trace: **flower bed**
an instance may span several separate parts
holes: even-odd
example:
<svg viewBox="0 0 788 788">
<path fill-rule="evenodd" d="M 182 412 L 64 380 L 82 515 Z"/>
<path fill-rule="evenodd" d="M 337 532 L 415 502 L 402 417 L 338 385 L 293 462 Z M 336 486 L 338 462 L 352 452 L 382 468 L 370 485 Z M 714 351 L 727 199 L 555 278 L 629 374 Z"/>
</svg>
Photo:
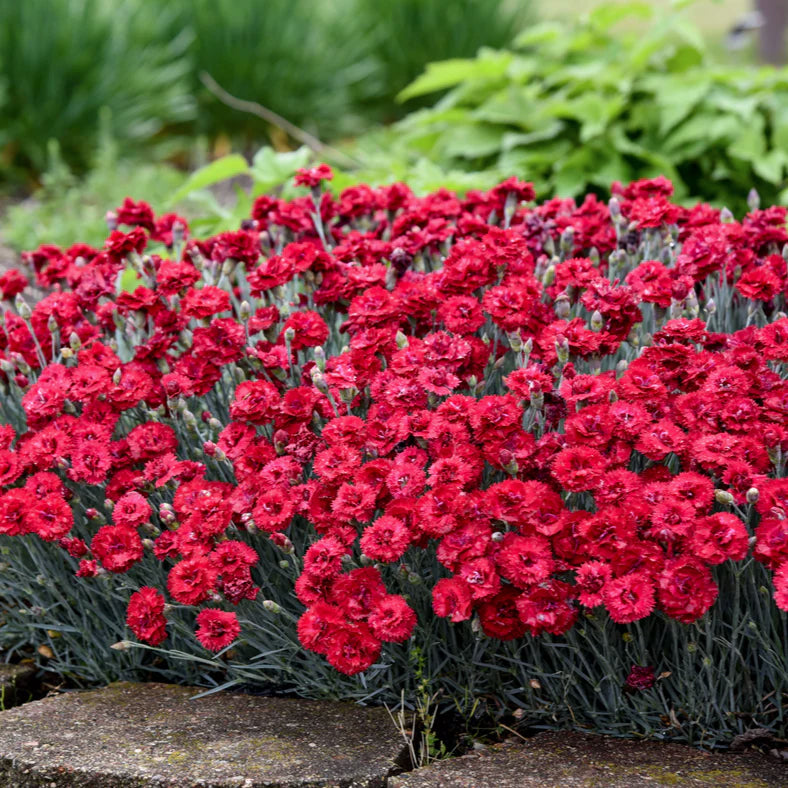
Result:
<svg viewBox="0 0 788 788">
<path fill-rule="evenodd" d="M 311 696 L 338 695 L 376 702 L 439 692 L 463 711 L 520 709 L 540 725 L 568 724 L 716 743 L 753 724 L 778 730 L 784 725 L 788 576 L 788 482 L 785 477 L 788 338 L 785 208 L 754 208 L 740 223 L 704 204 L 688 209 L 670 204 L 671 186 L 664 178 L 615 187 L 612 202 L 554 200 L 535 206 L 531 186 L 511 178 L 487 193 L 414 195 L 403 185 L 347 188 L 337 199 L 322 190 L 332 173 L 323 165 L 296 177 L 310 193 L 288 202 L 263 195 L 240 230 L 197 241 L 177 215 L 155 218 L 146 204 L 128 201 L 109 217 L 112 231 L 102 249 L 42 247 L 26 255 L 40 285 L 57 289 L 30 310 L 21 300 L 4 315 L 0 522 L 6 565 L 0 595 L 7 600 L 6 626 L 19 640 L 45 630 L 61 671 L 79 674 L 79 662 L 106 660 L 106 648 L 122 631 L 117 602 L 127 602 L 126 623 L 159 671 L 205 671 L 204 680 L 272 684 Z M 13 300 L 26 281 L 19 274 L 5 274 L 0 287 Z"/>
</svg>

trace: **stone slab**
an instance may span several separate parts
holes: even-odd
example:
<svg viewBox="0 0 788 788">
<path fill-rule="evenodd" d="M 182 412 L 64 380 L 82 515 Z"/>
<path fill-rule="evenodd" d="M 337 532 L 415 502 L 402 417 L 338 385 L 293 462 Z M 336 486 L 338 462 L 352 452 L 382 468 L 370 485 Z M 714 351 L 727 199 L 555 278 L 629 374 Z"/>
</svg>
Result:
<svg viewBox="0 0 788 788">
<path fill-rule="evenodd" d="M 515 740 L 457 758 L 444 760 L 410 773 L 392 777 L 388 788 L 638 788 L 642 786 L 699 786 L 722 788 L 767 788 L 788 786 L 788 765 L 756 752 L 711 754 L 682 745 L 651 741 L 636 741 L 569 732 L 541 733 L 527 740 Z"/>
<path fill-rule="evenodd" d="M 357 788 L 382 788 L 406 758 L 403 740 L 384 709 L 362 707 L 352 704 L 219 693 L 192 700 L 198 689 L 161 684 L 118 683 L 99 690 L 59 694 L 0 713 L 0 784 L 6 788 L 78 787 L 83 788 Z"/>
<path fill-rule="evenodd" d="M 31 665 L 21 664 L 10 664 L 0 663 L 0 711 L 4 710 L 30 699 L 29 688 L 37 670 Z"/>
</svg>

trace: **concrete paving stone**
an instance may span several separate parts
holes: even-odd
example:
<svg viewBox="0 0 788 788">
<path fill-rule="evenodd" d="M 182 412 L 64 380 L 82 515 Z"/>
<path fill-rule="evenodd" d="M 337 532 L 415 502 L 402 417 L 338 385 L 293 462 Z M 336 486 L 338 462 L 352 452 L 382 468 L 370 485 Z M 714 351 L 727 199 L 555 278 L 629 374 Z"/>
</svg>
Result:
<svg viewBox="0 0 788 788">
<path fill-rule="evenodd" d="M 59 694 L 0 713 L 0 787 L 9 788 L 78 787 L 87 788 L 381 788 L 406 761 L 404 742 L 385 709 L 361 707 L 353 704 L 221 693 L 190 700 L 200 689 L 162 684 L 116 683 L 103 689 Z"/>
<path fill-rule="evenodd" d="M 457 758 L 443 760 L 409 773 L 391 777 L 388 788 L 638 788 L 642 786 L 665 786 L 732 788 L 786 788 L 788 784 L 788 765 L 761 753 L 710 753 L 676 744 L 653 741 L 637 741 L 570 732 L 541 733 L 525 740 L 514 740 Z"/>
</svg>

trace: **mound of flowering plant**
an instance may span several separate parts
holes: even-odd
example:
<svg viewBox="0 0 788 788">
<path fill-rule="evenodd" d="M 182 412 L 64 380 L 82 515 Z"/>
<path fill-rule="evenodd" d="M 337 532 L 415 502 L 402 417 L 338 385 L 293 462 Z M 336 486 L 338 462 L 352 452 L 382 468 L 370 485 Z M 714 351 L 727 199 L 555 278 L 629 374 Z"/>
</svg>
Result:
<svg viewBox="0 0 788 788">
<path fill-rule="evenodd" d="M 4 425 L 0 433 L 0 530 L 11 562 L 17 540 L 40 539 L 61 551 L 82 585 L 129 573 L 127 624 L 137 639 L 166 652 L 170 626 L 191 626 L 202 648 L 281 675 L 293 670 L 275 659 L 280 633 L 288 630 L 341 674 L 383 675 L 392 664 L 413 664 L 432 640 L 560 644 L 562 635 L 586 637 L 588 622 L 604 620 L 633 639 L 633 623 L 657 617 L 689 625 L 742 609 L 738 568 L 769 570 L 772 599 L 755 629 L 785 632 L 788 601 L 788 481 L 785 476 L 788 340 L 785 208 L 754 209 L 739 223 L 704 204 L 688 209 L 670 203 L 671 184 L 663 178 L 615 187 L 609 206 L 590 196 L 581 205 L 557 198 L 536 206 L 532 186 L 512 178 L 486 193 L 413 195 L 405 185 L 349 188 L 335 198 L 322 189 L 332 172 L 322 164 L 295 177 L 308 193 L 289 202 L 263 195 L 239 230 L 201 240 L 190 236 L 185 220 L 128 200 L 109 217 L 111 231 L 103 248 L 43 246 L 25 255 L 38 284 L 53 291 L 32 309 L 19 297 L 27 281 L 15 271 L 0 278 L 7 308 L 0 338 Z M 617 682 L 622 692 L 653 691 L 653 666 L 629 666 Z M 782 720 L 780 689 L 770 688 L 776 716 Z M 435 676 L 453 670 L 449 661 L 430 667 Z M 644 641 L 640 654 L 662 646 Z"/>
</svg>

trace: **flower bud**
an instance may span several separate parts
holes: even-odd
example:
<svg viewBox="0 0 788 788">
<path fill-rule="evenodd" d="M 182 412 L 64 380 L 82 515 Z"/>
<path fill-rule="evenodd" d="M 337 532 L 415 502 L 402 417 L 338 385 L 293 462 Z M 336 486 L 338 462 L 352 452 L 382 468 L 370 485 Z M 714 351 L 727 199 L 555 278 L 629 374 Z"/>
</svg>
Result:
<svg viewBox="0 0 788 788">
<path fill-rule="evenodd" d="M 504 533 L 503 533 L 499 531 L 495 531 L 491 536 L 492 541 L 496 543 L 499 543 L 503 541 L 504 537 Z"/>
<path fill-rule="evenodd" d="M 544 274 L 542 278 L 542 282 L 544 286 L 550 286 L 553 282 L 555 278 L 555 265 L 551 264 L 547 269 Z"/>
<path fill-rule="evenodd" d="M 281 611 L 281 607 L 277 603 L 272 600 L 264 600 L 262 604 L 266 611 L 275 614 L 279 614 Z"/>
<path fill-rule="evenodd" d="M 569 358 L 569 344 L 566 338 L 561 337 L 556 339 L 555 346 L 557 356 L 559 363 L 564 364 L 568 362 Z"/>
<path fill-rule="evenodd" d="M 569 298 L 565 291 L 557 296 L 554 302 L 554 310 L 557 318 L 563 320 L 568 319 L 571 312 L 571 306 Z"/>
<path fill-rule="evenodd" d="M 616 197 L 611 197 L 608 203 L 608 207 L 610 215 L 613 219 L 619 218 L 620 214 L 620 203 Z"/>
<path fill-rule="evenodd" d="M 522 350 L 523 344 L 519 328 L 515 332 L 507 332 L 507 339 L 509 343 L 510 347 L 513 352 L 518 353 Z"/>
<path fill-rule="evenodd" d="M 50 333 L 53 334 L 59 330 L 59 327 L 57 321 L 54 316 L 55 315 L 50 315 L 47 321 L 47 327 Z"/>
<path fill-rule="evenodd" d="M 409 342 L 407 336 L 400 330 L 398 330 L 395 336 L 395 340 L 398 348 L 401 349 L 407 348 L 409 346 Z"/>
<path fill-rule="evenodd" d="M 541 390 L 531 391 L 529 402 L 530 406 L 535 410 L 540 411 L 544 408 L 544 394 Z"/>
<path fill-rule="evenodd" d="M 359 394 L 359 390 L 355 387 L 347 388 L 340 389 L 340 399 L 345 405 L 350 405 L 358 394 Z"/>
<path fill-rule="evenodd" d="M 110 645 L 111 649 L 119 651 L 124 651 L 129 649 L 129 647 L 133 646 L 133 642 L 126 640 L 121 641 L 117 642 Z"/>
<path fill-rule="evenodd" d="M 313 384 L 317 390 L 324 394 L 328 392 L 329 388 L 325 378 L 318 368 L 316 366 L 311 369 L 310 376 Z"/>
<path fill-rule="evenodd" d="M 723 490 L 715 490 L 715 498 L 716 502 L 722 505 L 732 505 L 735 499 L 732 494 L 727 491 Z"/>
<path fill-rule="evenodd" d="M 291 326 L 285 330 L 284 335 L 285 340 L 288 344 L 292 342 L 295 337 L 295 331 Z"/>
<path fill-rule="evenodd" d="M 570 254 L 574 247 L 574 228 L 568 225 L 562 233 L 560 237 L 559 248 L 565 254 Z"/>
<path fill-rule="evenodd" d="M 176 517 L 173 511 L 164 509 L 162 505 L 159 511 L 159 517 L 162 523 L 168 526 L 176 522 Z"/>
<path fill-rule="evenodd" d="M 752 487 L 747 490 L 746 495 L 746 499 L 748 503 L 753 504 L 757 503 L 759 499 L 759 491 L 756 487 Z"/>
<path fill-rule="evenodd" d="M 734 221 L 734 217 L 731 211 L 727 207 L 723 207 L 720 212 L 720 223 L 729 223 Z"/>
<path fill-rule="evenodd" d="M 21 294 L 17 294 L 15 301 L 16 309 L 20 316 L 24 320 L 29 320 L 32 314 L 32 312 L 30 308 L 21 296 Z"/>
<path fill-rule="evenodd" d="M 591 330 L 597 333 L 603 329 L 604 325 L 604 319 L 601 313 L 597 309 L 591 314 L 590 325 Z"/>
<path fill-rule="evenodd" d="M 625 359 L 621 359 L 616 365 L 615 370 L 617 378 L 620 378 L 626 371 L 628 367 L 628 363 Z"/>
<path fill-rule="evenodd" d="M 750 211 L 753 212 L 758 210 L 760 206 L 760 196 L 758 192 L 754 187 L 749 192 L 747 198 L 747 204 Z"/>
<path fill-rule="evenodd" d="M 250 318 L 251 314 L 251 306 L 248 301 L 245 300 L 240 303 L 239 309 L 239 314 L 241 321 L 245 322 Z"/>
<path fill-rule="evenodd" d="M 317 367 L 321 373 L 325 372 L 326 364 L 326 358 L 324 350 L 321 346 L 315 347 L 313 352 L 315 363 Z"/>
<path fill-rule="evenodd" d="M 716 313 L 716 304 L 713 298 L 709 298 L 705 305 L 705 309 L 706 313 L 710 316 Z"/>
</svg>

